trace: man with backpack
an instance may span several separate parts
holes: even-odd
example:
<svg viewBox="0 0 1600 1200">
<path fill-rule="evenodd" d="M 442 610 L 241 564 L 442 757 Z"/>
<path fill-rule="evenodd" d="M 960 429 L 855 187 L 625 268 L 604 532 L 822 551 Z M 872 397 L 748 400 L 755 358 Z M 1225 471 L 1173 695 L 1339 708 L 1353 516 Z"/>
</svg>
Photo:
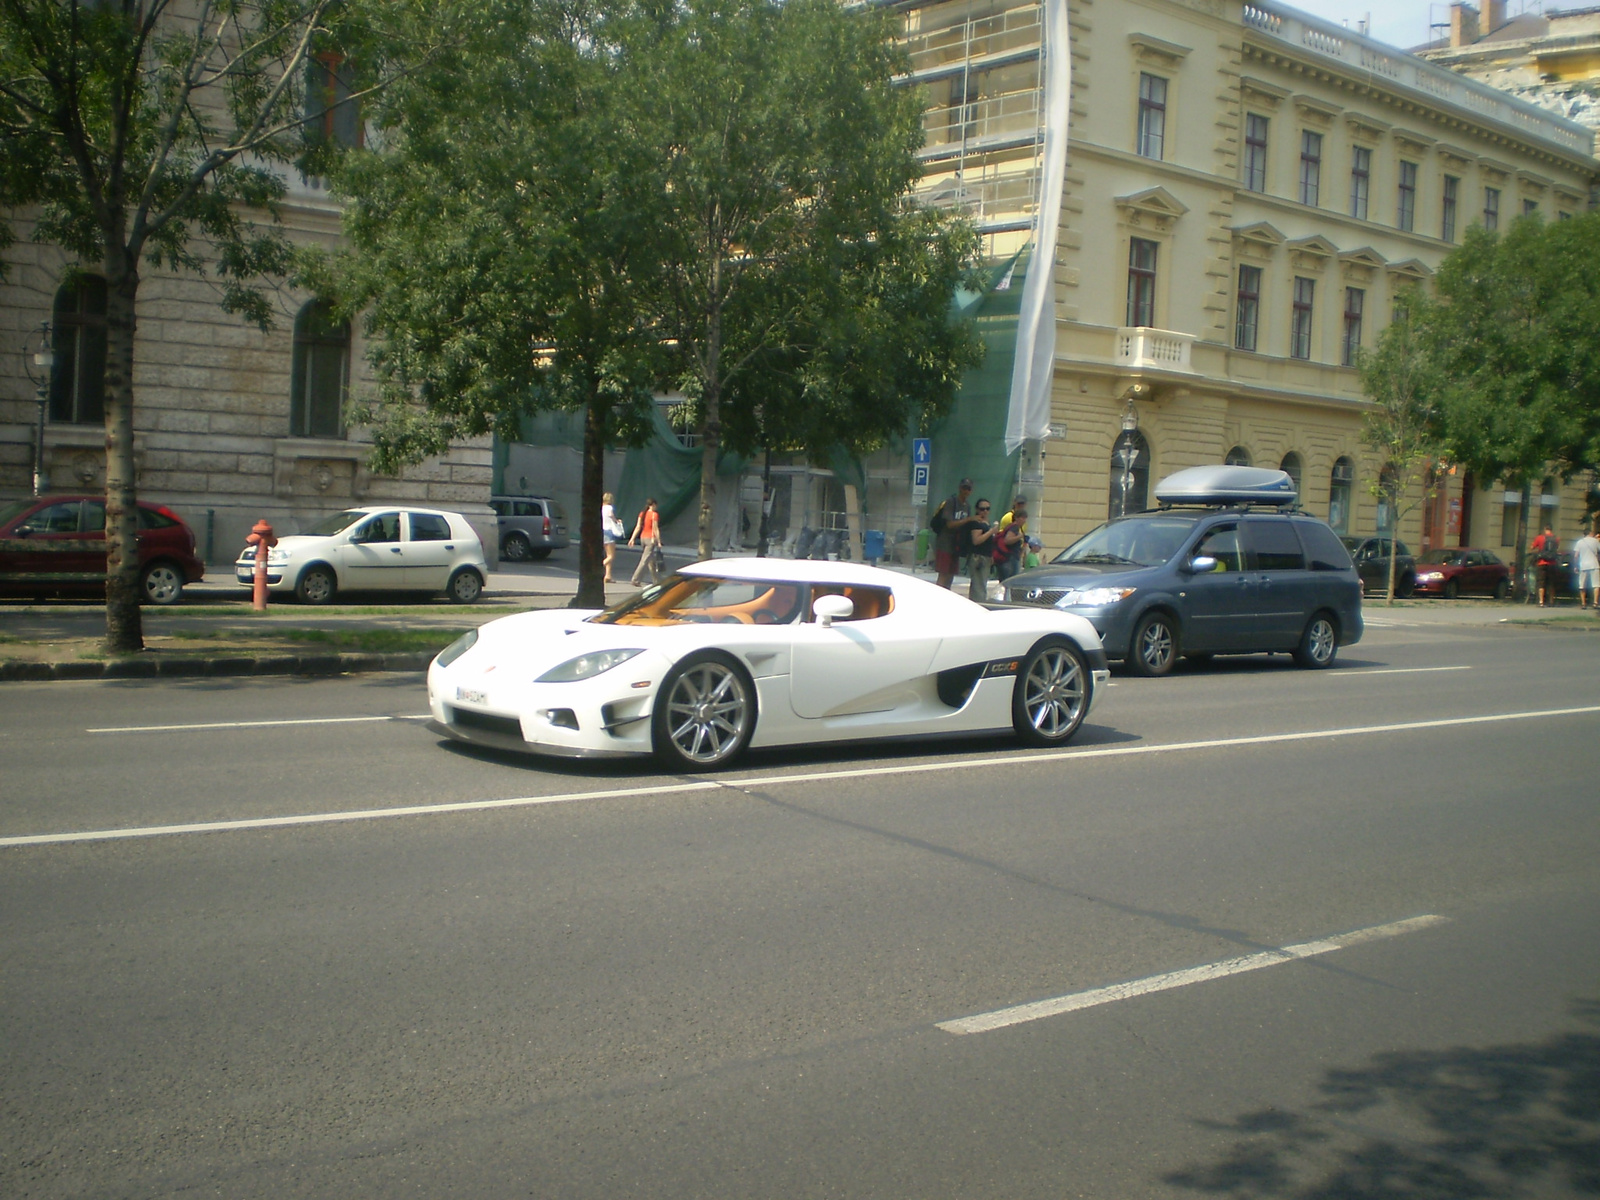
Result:
<svg viewBox="0 0 1600 1200">
<path fill-rule="evenodd" d="M 962 478 L 955 493 L 941 501 L 930 517 L 929 526 L 935 535 L 934 552 L 937 585 L 949 589 L 959 568 L 960 558 L 970 551 L 967 545 L 970 513 L 967 504 L 974 484 L 969 478 Z"/>
<path fill-rule="evenodd" d="M 1533 540 L 1532 547 L 1534 553 L 1539 607 L 1547 606 L 1547 594 L 1550 603 L 1554 603 L 1554 578 L 1558 564 L 1559 540 L 1547 524 L 1542 534 Z"/>
</svg>

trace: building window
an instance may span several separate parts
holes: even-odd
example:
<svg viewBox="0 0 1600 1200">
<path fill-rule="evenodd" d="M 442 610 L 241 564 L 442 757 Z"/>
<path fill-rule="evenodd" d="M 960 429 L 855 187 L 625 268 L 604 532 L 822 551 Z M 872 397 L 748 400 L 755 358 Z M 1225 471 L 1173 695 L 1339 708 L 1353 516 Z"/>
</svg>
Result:
<svg viewBox="0 0 1600 1200">
<path fill-rule="evenodd" d="M 1394 536 L 1395 529 L 1399 490 L 1397 477 L 1394 467 L 1385 465 L 1380 472 L 1376 511 L 1376 532 L 1380 535 Z"/>
<path fill-rule="evenodd" d="M 343 437 L 342 406 L 348 382 L 351 336 L 348 322 L 335 320 L 328 304 L 314 300 L 302 308 L 295 321 L 291 384 L 291 437 Z"/>
<path fill-rule="evenodd" d="M 1253 352 L 1257 349 L 1262 271 L 1259 267 L 1241 265 L 1239 269 L 1237 301 L 1236 336 L 1236 348 Z"/>
<path fill-rule="evenodd" d="M 1252 458 L 1247 448 L 1236 445 L 1229 450 L 1225 456 L 1225 465 L 1248 467 L 1252 465 Z"/>
<path fill-rule="evenodd" d="M 1126 325 L 1140 327 L 1153 326 L 1158 243 L 1140 238 L 1131 238 L 1130 250 L 1126 316 Z"/>
<path fill-rule="evenodd" d="M 98 424 L 104 421 L 105 374 L 107 350 L 107 288 L 105 280 L 97 276 L 81 276 L 59 288 L 53 305 L 53 344 L 55 359 L 50 382 L 49 418 L 53 423 Z"/>
<path fill-rule="evenodd" d="M 1246 114 L 1244 173 L 1244 186 L 1250 191 L 1265 192 L 1266 185 L 1268 119 L 1255 114 Z"/>
<path fill-rule="evenodd" d="M 1303 471 L 1301 457 L 1296 453 L 1292 451 L 1284 455 L 1279 468 L 1289 476 L 1294 488 L 1297 497 L 1302 497 L 1302 477 Z"/>
<path fill-rule="evenodd" d="M 1443 179 L 1442 212 L 1441 217 L 1441 240 L 1453 242 L 1456 236 L 1459 181 L 1458 177 L 1446 175 Z"/>
<path fill-rule="evenodd" d="M 1369 148 L 1357 146 L 1353 150 L 1351 177 L 1350 211 L 1352 216 L 1363 220 L 1367 219 L 1370 189 L 1371 152 Z"/>
<path fill-rule="evenodd" d="M 335 54 L 323 54 L 308 58 L 305 100 L 305 127 L 308 138 L 314 141 L 330 141 L 347 148 L 359 148 L 364 140 L 358 102 L 351 99 L 353 74 L 342 56 Z"/>
<path fill-rule="evenodd" d="M 1521 493 L 1514 491 L 1506 491 L 1503 497 L 1501 546 L 1514 546 L 1521 509 Z"/>
<path fill-rule="evenodd" d="M 1151 461 L 1149 445 L 1145 438 L 1136 429 L 1122 432 L 1114 445 L 1110 465 L 1108 517 L 1113 518 L 1142 511 L 1146 507 Z"/>
<path fill-rule="evenodd" d="M 1343 331 L 1341 353 L 1341 361 L 1343 366 L 1354 366 L 1361 347 L 1362 337 L 1362 323 L 1365 293 L 1363 289 L 1346 288 L 1346 303 L 1343 318 Z"/>
<path fill-rule="evenodd" d="M 1301 204 L 1317 206 L 1319 202 L 1322 146 L 1322 134 L 1303 130 L 1300 162 L 1299 197 Z"/>
<path fill-rule="evenodd" d="M 1536 201 L 1529 199 L 1524 199 L 1522 203 L 1522 216 L 1530 216 L 1538 211 L 1539 206 Z"/>
<path fill-rule="evenodd" d="M 1571 219 L 1572 213 L 1565 211 L 1558 211 L 1558 221 L 1563 221 Z"/>
<path fill-rule="evenodd" d="M 1353 462 L 1348 457 L 1340 457 L 1333 466 L 1330 481 L 1330 493 L 1328 522 L 1335 532 L 1343 535 L 1349 533 L 1351 502 L 1354 480 Z"/>
<path fill-rule="evenodd" d="M 1483 227 L 1487 230 L 1492 231 L 1497 230 L 1500 210 L 1501 194 L 1499 189 L 1485 187 L 1484 194 Z"/>
<path fill-rule="evenodd" d="M 1397 218 L 1397 228 L 1408 231 L 1414 230 L 1416 195 L 1416 188 L 1418 167 L 1416 163 L 1401 161 L 1399 165 L 1399 176 Z"/>
<path fill-rule="evenodd" d="M 1163 157 L 1168 80 L 1146 73 L 1141 73 L 1140 78 L 1137 141 L 1137 153 L 1142 156 L 1159 160 Z"/>
<path fill-rule="evenodd" d="M 1309 359 L 1311 355 L 1314 295 L 1315 281 L 1304 277 L 1295 277 L 1292 312 L 1290 353 L 1293 358 Z"/>
</svg>

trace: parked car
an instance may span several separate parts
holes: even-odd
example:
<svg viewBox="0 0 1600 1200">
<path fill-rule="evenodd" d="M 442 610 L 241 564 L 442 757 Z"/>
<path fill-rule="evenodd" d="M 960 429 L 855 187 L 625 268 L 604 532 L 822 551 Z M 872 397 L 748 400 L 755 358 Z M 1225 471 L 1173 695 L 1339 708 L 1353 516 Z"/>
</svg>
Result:
<svg viewBox="0 0 1600 1200">
<path fill-rule="evenodd" d="M 105 496 L 57 495 L 0 503 L 0 590 L 46 596 L 64 593 L 104 593 L 106 565 L 105 530 L 106 505 Z M 140 501 L 138 505 L 138 548 L 141 596 L 145 602 L 161 605 L 177 604 L 185 584 L 202 580 L 205 568 L 195 553 L 195 535 L 177 514 L 165 506 Z"/>
<path fill-rule="evenodd" d="M 1100 635 L 1108 655 L 1147 677 L 1167 674 L 1182 654 L 1201 659 L 1216 654 L 1286 651 L 1305 667 L 1329 667 L 1339 646 L 1359 641 L 1363 631 L 1360 580 L 1342 543 L 1324 521 L 1294 510 L 1295 490 L 1287 473 L 1262 468 L 1210 466 L 1179 471 L 1156 486 L 1158 509 L 1111 520 L 1078 540 L 1046 565 L 1019 573 L 1004 584 L 1011 603 L 1048 606 L 1085 616 Z"/>
<path fill-rule="evenodd" d="M 268 555 L 268 587 L 271 592 L 291 593 L 307 604 L 330 603 L 339 591 L 404 591 L 434 593 L 444 591 L 453 602 L 472 603 L 480 597 L 487 571 L 482 544 L 465 517 L 457 513 L 430 509 L 371 506 L 349 509 L 332 515 L 304 534 L 281 537 Z M 256 547 L 247 546 L 236 562 L 236 579 L 241 585 L 253 587 Z"/>
<path fill-rule="evenodd" d="M 495 496 L 490 498 L 490 506 L 497 515 L 500 558 L 516 562 L 545 559 L 553 550 L 565 549 L 570 543 L 564 509 L 559 502 L 549 497 L 533 496 Z"/>
<path fill-rule="evenodd" d="M 538 610 L 503 618 L 470 632 L 439 654 L 428 671 L 431 728 L 452 738 L 493 748 L 575 757 L 656 756 L 675 769 L 708 770 L 730 763 L 747 747 L 819 744 L 874 738 L 1009 731 L 1029 746 L 1063 745 L 1078 730 L 1108 672 L 1099 639 L 1087 620 L 1059 611 L 980 605 L 925 580 L 855 563 L 732 557 L 689 566 L 604 611 Z"/>
<path fill-rule="evenodd" d="M 1438 548 L 1426 552 L 1415 564 L 1415 592 L 1420 595 L 1441 596 L 1450 600 L 1461 594 L 1486 594 L 1502 600 L 1508 595 L 1510 587 L 1510 570 L 1500 558 L 1486 548 Z"/>
<path fill-rule="evenodd" d="M 1548 599 L 1552 603 L 1560 599 L 1576 599 L 1578 595 L 1576 571 L 1573 564 L 1573 554 L 1569 548 L 1563 547 L 1556 552 L 1555 563 L 1550 569 L 1548 578 L 1550 583 Z M 1537 598 L 1538 580 L 1535 562 L 1538 552 L 1530 549 L 1527 554 L 1526 580 L 1529 597 Z"/>
<path fill-rule="evenodd" d="M 1391 546 L 1397 548 L 1395 571 L 1395 596 L 1408 597 L 1413 593 L 1416 583 L 1416 561 L 1404 543 L 1384 536 L 1364 537 L 1347 537 L 1341 538 L 1359 574 L 1364 590 L 1387 594 Z"/>
</svg>

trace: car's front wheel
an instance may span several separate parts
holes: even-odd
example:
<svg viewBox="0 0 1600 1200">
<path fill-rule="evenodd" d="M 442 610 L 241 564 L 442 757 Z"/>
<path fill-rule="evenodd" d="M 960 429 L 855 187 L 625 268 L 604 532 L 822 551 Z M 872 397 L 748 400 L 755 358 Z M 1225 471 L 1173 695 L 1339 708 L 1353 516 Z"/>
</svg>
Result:
<svg viewBox="0 0 1600 1200">
<path fill-rule="evenodd" d="M 452 603 L 468 604 L 476 602 L 482 594 L 483 581 L 476 571 L 465 567 L 452 575 L 447 585 L 447 594 Z"/>
<path fill-rule="evenodd" d="M 1085 660 L 1077 648 L 1063 640 L 1047 640 L 1035 646 L 1023 661 L 1015 683 L 1012 709 L 1014 731 L 1024 744 L 1039 746 L 1059 745 L 1069 740 L 1081 724 L 1090 703 L 1092 684 Z"/>
<path fill-rule="evenodd" d="M 1494 590 L 1494 598 L 1498 601 L 1502 601 L 1506 600 L 1509 594 L 1510 588 L 1509 581 L 1502 579 L 1496 583 Z"/>
<path fill-rule="evenodd" d="M 661 685 L 652 714 L 652 743 L 657 756 L 670 768 L 682 770 L 713 769 L 729 763 L 744 749 L 753 734 L 757 717 L 755 686 L 746 671 L 730 656 L 716 650 L 689 656 L 671 670 Z"/>
<path fill-rule="evenodd" d="M 180 600 L 185 580 L 183 572 L 175 565 L 169 562 L 154 562 L 145 568 L 141 578 L 141 594 L 147 603 L 164 606 L 176 604 Z"/>
<path fill-rule="evenodd" d="M 1458 582 L 1454 579 L 1449 579 L 1443 585 L 1442 590 L 1442 594 L 1445 599 L 1452 600 L 1457 598 L 1459 591 L 1459 587 Z"/>
<path fill-rule="evenodd" d="M 1331 617 L 1326 613 L 1316 613 L 1304 629 L 1299 645 L 1294 652 L 1294 659 L 1302 667 L 1316 669 L 1328 668 L 1335 659 L 1338 643 L 1337 630 Z"/>
<path fill-rule="evenodd" d="M 337 591 L 337 580 L 331 568 L 321 565 L 309 567 L 301 576 L 295 588 L 297 598 L 304 603 L 318 605 L 331 603 Z"/>
<path fill-rule="evenodd" d="M 1139 624 L 1134 633 L 1127 662 L 1134 674 L 1149 677 L 1164 676 L 1171 671 L 1179 655 L 1179 639 L 1175 622 L 1166 613 L 1148 614 Z"/>
</svg>

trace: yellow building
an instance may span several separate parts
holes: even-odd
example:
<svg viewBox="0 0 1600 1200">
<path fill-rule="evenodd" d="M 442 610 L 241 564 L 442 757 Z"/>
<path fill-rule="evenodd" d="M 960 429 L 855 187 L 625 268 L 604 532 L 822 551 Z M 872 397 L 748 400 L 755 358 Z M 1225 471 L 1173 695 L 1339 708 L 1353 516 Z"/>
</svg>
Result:
<svg viewBox="0 0 1600 1200">
<path fill-rule="evenodd" d="M 1382 465 L 1359 440 L 1365 403 L 1352 358 L 1373 342 L 1407 288 L 1425 284 L 1471 223 L 1503 224 L 1528 211 L 1556 220 L 1586 208 L 1599 171 L 1587 128 L 1430 63 L 1279 4 L 1230 0 L 916 0 L 901 4 L 914 84 L 925 96 L 924 196 L 971 212 L 995 258 L 1055 239 L 1049 290 L 1055 339 L 1046 420 L 1035 410 L 1022 445 L 1021 491 L 1035 493 L 1045 543 L 1057 549 L 1117 511 L 1142 507 L 1155 480 L 1186 466 L 1227 460 L 1285 469 L 1299 481 L 1304 506 L 1348 534 L 1371 534 L 1392 522 L 1374 492 Z M 1508 545 L 1505 489 L 1446 473 L 1436 499 L 1403 517 L 1398 534 L 1413 545 Z M 1070 63 L 1070 109 L 1058 209 L 1050 211 L 1050 71 Z M 1584 511 L 1583 479 L 1546 496 L 1565 538 Z M 960 450 L 935 446 L 953 477 Z"/>
</svg>

